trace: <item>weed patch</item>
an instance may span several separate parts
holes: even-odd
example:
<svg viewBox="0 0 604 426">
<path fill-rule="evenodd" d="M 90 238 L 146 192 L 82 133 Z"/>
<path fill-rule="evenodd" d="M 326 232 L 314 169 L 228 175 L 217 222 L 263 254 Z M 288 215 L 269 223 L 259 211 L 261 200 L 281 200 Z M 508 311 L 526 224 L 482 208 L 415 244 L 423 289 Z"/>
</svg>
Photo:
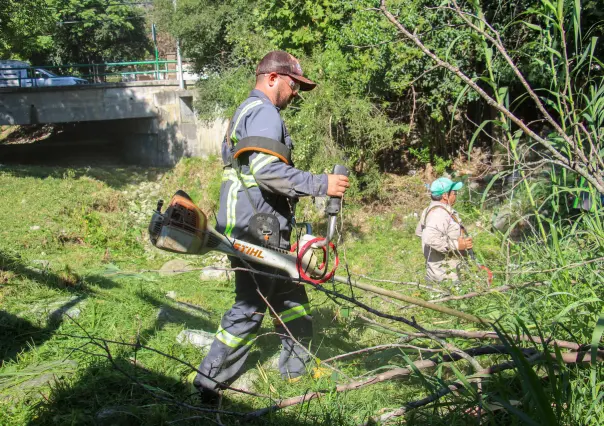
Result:
<svg viewBox="0 0 604 426">
<path fill-rule="evenodd" d="M 170 171 L 131 168 L 115 172 L 103 169 L 76 169 L 0 168 L 1 202 L 10 208 L 0 212 L 0 361 L 0 423 L 8 425 L 35 424 L 166 424 L 180 419 L 187 424 L 207 424 L 208 419 L 185 407 L 154 397 L 149 391 L 186 403 L 198 404 L 187 381 L 192 369 L 178 360 L 197 366 L 206 351 L 179 337 L 186 329 L 214 333 L 223 313 L 233 303 L 233 284 L 228 275 L 200 279 L 199 267 L 224 263 L 222 256 L 187 257 L 188 272 L 170 275 L 157 273 L 166 263 L 183 258 L 153 249 L 146 237 L 147 222 L 158 198 L 168 200 L 177 189 L 185 189 L 208 213 L 216 206 L 222 170 L 218 161 L 187 159 Z M 497 272 L 494 286 L 508 285 L 519 288 L 467 299 L 459 298 L 470 293 L 490 290 L 483 275 L 472 263 L 465 264 L 463 284 L 438 287 L 434 292 L 422 285 L 425 271 L 420 241 L 414 234 L 418 213 L 428 202 L 422 182 L 416 178 L 388 177 L 383 203 L 369 206 L 348 202 L 343 212 L 339 242 L 341 259 L 356 278 L 363 276 L 385 280 L 374 285 L 431 301 L 450 293 L 446 306 L 495 321 L 511 336 L 509 344 L 523 350 L 536 345 L 514 341 L 514 334 L 530 334 L 582 343 L 590 342 L 601 307 L 600 263 L 581 264 L 588 249 L 594 256 L 601 252 L 597 226 L 582 239 L 560 238 L 557 251 L 528 240 L 502 248 L 502 236 L 488 225 L 490 212 L 477 209 L 466 197 L 459 202 L 481 260 Z M 389 321 L 368 322 L 362 318 L 377 319 L 355 305 L 309 290 L 316 332 L 312 348 L 319 360 L 357 351 L 361 353 L 331 362 L 340 371 L 315 380 L 307 376 L 295 384 L 281 380 L 274 364 L 280 343 L 268 318 L 263 324 L 243 377 L 237 383 L 277 400 L 316 391 L 324 394 L 320 399 L 268 415 L 260 420 L 268 424 L 308 425 L 312 424 L 357 425 L 384 407 L 393 409 L 432 394 L 444 384 L 472 374 L 468 364 L 461 362 L 456 371 L 447 363 L 387 382 L 344 393 L 329 391 L 349 379 L 361 380 L 447 353 L 427 339 L 414 339 L 409 347 L 394 347 L 366 352 L 367 347 L 405 342 L 412 329 Z M 539 405 L 526 397 L 525 381 L 543 384 L 545 401 L 569 408 L 556 415 L 566 425 L 583 418 L 596 425 L 604 416 L 590 385 L 602 383 L 600 365 L 591 370 L 572 366 L 561 368 L 555 387 L 546 366 L 536 368 L 537 378 L 511 369 L 482 384 L 487 404 L 503 405 L 516 400 L 527 417 L 538 420 Z M 430 329 L 476 330 L 459 319 L 341 285 L 337 289 L 384 312 L 413 319 Z M 470 388 L 440 399 L 439 405 L 411 411 L 404 419 L 410 424 L 472 424 L 476 420 L 465 412 L 476 406 Z M 227 392 L 221 408 L 227 411 L 250 412 L 268 406 L 267 400 Z M 304 200 L 298 211 L 299 218 L 312 222 L 316 235 L 324 234 L 325 220 L 310 200 Z M 510 408 L 488 414 L 494 425 L 518 421 Z M 98 346 L 91 345 L 87 335 L 108 340 L 113 364 Z M 450 342 L 463 349 L 479 346 L 479 342 L 455 337 Z M 496 354 L 479 358 L 485 366 L 508 359 Z M 237 418 L 221 415 L 223 424 L 236 424 Z M 541 286 L 520 286 L 532 281 L 542 282 Z M 140 345 L 159 350 L 171 359 Z"/>
</svg>

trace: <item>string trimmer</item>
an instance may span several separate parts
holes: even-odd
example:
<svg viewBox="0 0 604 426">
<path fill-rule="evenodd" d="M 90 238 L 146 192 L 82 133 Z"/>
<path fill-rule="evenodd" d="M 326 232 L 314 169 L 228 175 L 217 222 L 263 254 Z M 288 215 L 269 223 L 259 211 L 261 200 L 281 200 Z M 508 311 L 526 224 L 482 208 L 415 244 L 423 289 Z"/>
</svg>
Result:
<svg viewBox="0 0 604 426">
<path fill-rule="evenodd" d="M 162 250 L 183 254 L 202 255 L 210 251 L 216 251 L 239 258 L 243 261 L 262 264 L 281 270 L 293 278 L 299 278 L 317 285 L 324 283 L 333 277 L 339 264 L 339 259 L 335 245 L 331 240 L 335 232 L 337 215 L 341 208 L 341 197 L 330 197 L 327 204 L 328 225 L 326 237 L 316 237 L 307 233 L 300 238 L 299 244 L 295 244 L 290 251 L 279 248 L 253 244 L 221 234 L 208 224 L 206 215 L 201 211 L 184 191 L 178 191 L 172 198 L 166 210 L 162 213 L 163 201 L 159 201 L 156 210 L 153 214 L 149 228 L 150 239 L 153 245 Z M 324 252 L 321 264 L 317 268 L 317 259 L 312 249 L 320 249 Z M 347 169 L 342 166 L 334 166 L 334 174 L 348 175 Z M 335 258 L 333 267 L 329 269 L 329 255 L 331 249 Z"/>
</svg>

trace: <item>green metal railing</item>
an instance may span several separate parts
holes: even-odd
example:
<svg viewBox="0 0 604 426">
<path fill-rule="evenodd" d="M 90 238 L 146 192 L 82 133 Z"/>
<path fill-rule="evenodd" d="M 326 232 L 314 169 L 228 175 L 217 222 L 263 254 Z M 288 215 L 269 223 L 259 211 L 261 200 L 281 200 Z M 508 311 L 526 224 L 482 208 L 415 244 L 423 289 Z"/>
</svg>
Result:
<svg viewBox="0 0 604 426">
<path fill-rule="evenodd" d="M 170 74 L 175 74 L 179 71 L 176 68 L 177 60 L 161 60 L 157 59 L 146 61 L 114 62 L 97 64 L 74 64 L 54 66 L 36 66 L 22 67 L 0 68 L 0 87 L 12 86 L 17 87 L 34 87 L 42 85 L 37 81 L 45 78 L 36 76 L 36 70 L 51 70 L 56 73 L 58 77 L 75 77 L 85 79 L 90 83 L 102 83 L 122 81 L 133 81 L 138 76 L 147 75 L 152 80 L 167 80 Z M 175 65 L 174 69 L 170 69 L 169 65 Z"/>
</svg>

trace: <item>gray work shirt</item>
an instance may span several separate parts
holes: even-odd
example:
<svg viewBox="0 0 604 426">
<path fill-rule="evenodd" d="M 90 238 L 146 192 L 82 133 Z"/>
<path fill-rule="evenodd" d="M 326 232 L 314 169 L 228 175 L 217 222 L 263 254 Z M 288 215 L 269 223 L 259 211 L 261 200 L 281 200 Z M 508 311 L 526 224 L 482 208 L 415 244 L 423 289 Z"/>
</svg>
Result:
<svg viewBox="0 0 604 426">
<path fill-rule="evenodd" d="M 234 238 L 246 239 L 249 221 L 255 213 L 267 213 L 275 215 L 278 219 L 281 233 L 280 244 L 283 248 L 289 247 L 289 241 L 291 230 L 292 202 L 302 196 L 324 196 L 327 191 L 327 174 L 316 175 L 298 169 L 281 161 L 277 157 L 261 152 L 243 153 L 239 158 L 241 167 L 240 179 L 232 168 L 224 168 L 216 230 Z M 248 136 L 259 136 L 274 139 L 293 149 L 293 143 L 277 108 L 263 92 L 254 89 L 246 100 L 237 108 L 229 127 L 229 133 L 225 138 L 222 145 L 222 156 L 225 166 L 229 164 L 231 148 L 239 141 Z M 247 194 L 243 185 L 248 188 Z"/>
</svg>

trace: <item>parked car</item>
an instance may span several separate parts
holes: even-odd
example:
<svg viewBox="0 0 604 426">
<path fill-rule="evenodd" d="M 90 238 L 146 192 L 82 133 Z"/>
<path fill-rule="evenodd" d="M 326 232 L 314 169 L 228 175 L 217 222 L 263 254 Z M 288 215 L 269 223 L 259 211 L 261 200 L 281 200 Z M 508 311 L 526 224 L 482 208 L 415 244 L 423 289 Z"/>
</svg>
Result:
<svg viewBox="0 0 604 426">
<path fill-rule="evenodd" d="M 37 87 L 60 86 L 67 86 L 84 84 L 88 84 L 87 80 L 81 78 L 70 76 L 59 76 L 45 69 L 33 67 L 27 62 L 12 60 L 0 60 L 0 87 Z"/>
</svg>

